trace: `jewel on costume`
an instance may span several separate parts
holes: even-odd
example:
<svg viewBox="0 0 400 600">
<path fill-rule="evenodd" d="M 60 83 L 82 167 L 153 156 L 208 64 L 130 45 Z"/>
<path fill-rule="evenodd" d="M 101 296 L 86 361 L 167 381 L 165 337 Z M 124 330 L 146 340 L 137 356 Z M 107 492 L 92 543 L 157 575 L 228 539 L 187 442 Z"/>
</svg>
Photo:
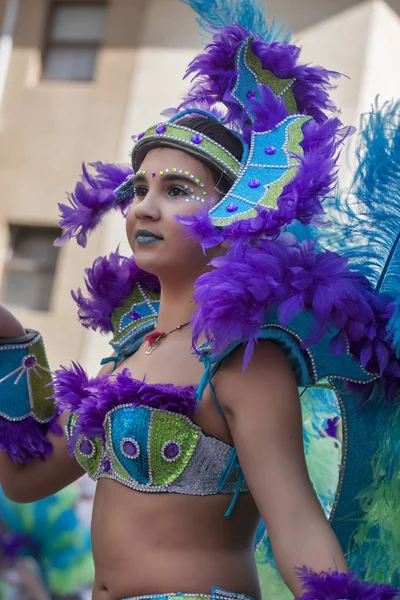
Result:
<svg viewBox="0 0 400 600">
<path fill-rule="evenodd" d="M 194 134 L 191 139 L 193 143 L 197 145 L 202 143 L 202 136 L 199 134 Z"/>
<path fill-rule="evenodd" d="M 140 447 L 136 440 L 132 438 L 126 438 L 121 441 L 121 451 L 124 456 L 128 458 L 135 459 L 140 455 Z"/>
<path fill-rule="evenodd" d="M 255 179 L 252 179 L 248 184 L 250 188 L 254 189 L 258 188 L 261 184 L 259 180 Z"/>
<path fill-rule="evenodd" d="M 28 369 L 32 369 L 37 363 L 37 361 L 36 356 L 31 354 L 31 355 L 26 356 L 23 360 L 23 365 Z"/>
<path fill-rule="evenodd" d="M 129 317 L 134 321 L 140 320 L 141 318 L 141 314 L 137 311 L 131 311 L 133 312 L 129 313 Z"/>
<path fill-rule="evenodd" d="M 111 470 L 111 464 L 108 458 L 104 458 L 102 462 L 102 467 L 103 471 L 108 472 Z"/>
<path fill-rule="evenodd" d="M 167 127 L 163 124 L 160 124 L 156 129 L 156 133 L 160 135 L 166 132 Z"/>
<path fill-rule="evenodd" d="M 179 444 L 175 441 L 169 439 L 163 446 L 161 450 L 161 454 L 163 459 L 167 462 L 172 462 L 176 461 L 179 457 L 181 453 L 181 448 Z"/>
<path fill-rule="evenodd" d="M 88 457 L 93 454 L 94 450 L 94 445 L 89 439 L 85 438 L 83 439 L 82 439 L 79 445 L 79 451 L 84 455 Z"/>
</svg>

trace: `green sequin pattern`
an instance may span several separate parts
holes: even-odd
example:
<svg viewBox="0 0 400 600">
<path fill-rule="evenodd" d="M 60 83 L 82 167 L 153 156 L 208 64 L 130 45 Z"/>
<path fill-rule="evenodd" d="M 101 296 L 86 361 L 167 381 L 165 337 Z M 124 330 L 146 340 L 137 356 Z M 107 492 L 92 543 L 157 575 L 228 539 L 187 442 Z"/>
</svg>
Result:
<svg viewBox="0 0 400 600">
<path fill-rule="evenodd" d="M 167 485 L 173 482 L 180 476 L 190 460 L 194 452 L 199 439 L 200 432 L 197 427 L 192 424 L 184 417 L 167 413 L 160 411 L 154 411 L 152 415 L 150 442 L 150 465 L 152 477 L 152 483 L 155 485 Z M 165 458 L 165 454 L 168 449 L 168 444 L 173 448 L 175 443 L 179 449 L 179 454 L 172 459 Z"/>
<path fill-rule="evenodd" d="M 205 135 L 201 133 L 201 143 L 196 143 L 192 141 L 193 136 L 199 135 L 198 132 L 189 128 L 175 124 L 165 123 L 161 123 L 153 126 L 148 129 L 134 147 L 132 153 L 132 163 L 134 163 L 134 158 L 135 154 L 143 144 L 155 140 L 163 140 L 184 146 L 202 155 L 206 158 L 216 163 L 223 171 L 227 171 L 235 180 L 242 165 L 236 158 L 221 145 Z M 157 133 L 157 129 L 161 126 L 165 129 L 163 133 Z"/>
<path fill-rule="evenodd" d="M 51 385 L 52 381 L 52 377 L 51 373 L 48 369 L 48 363 L 44 346 L 41 338 L 29 348 L 31 354 L 35 356 L 38 364 L 45 368 L 39 368 L 30 370 L 29 375 L 29 380 L 32 394 L 33 404 L 32 411 L 37 419 L 41 421 L 49 420 L 54 413 L 54 401 L 48 398 L 53 395 L 53 389 Z"/>
<path fill-rule="evenodd" d="M 252 52 L 251 44 L 254 38 L 250 38 L 248 44 L 246 55 L 246 61 L 247 65 L 253 72 L 259 83 L 267 85 L 274 93 L 278 98 L 282 97 L 289 114 L 295 114 L 298 110 L 295 98 L 292 91 L 293 79 L 281 79 L 277 77 L 270 71 L 266 69 L 263 69 L 261 60 Z"/>
</svg>

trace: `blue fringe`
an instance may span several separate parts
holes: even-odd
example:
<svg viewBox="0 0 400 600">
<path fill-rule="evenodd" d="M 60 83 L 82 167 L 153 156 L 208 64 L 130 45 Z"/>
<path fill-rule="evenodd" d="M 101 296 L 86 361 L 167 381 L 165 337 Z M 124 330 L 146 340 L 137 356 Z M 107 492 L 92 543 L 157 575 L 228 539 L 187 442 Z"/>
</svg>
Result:
<svg viewBox="0 0 400 600">
<path fill-rule="evenodd" d="M 377 100 L 372 112 L 363 116 L 361 122 L 360 142 L 357 150 L 358 167 L 349 194 L 344 197 L 338 197 L 327 204 L 329 218 L 333 221 L 333 226 L 327 233 L 321 232 L 321 241 L 325 247 L 341 252 L 349 257 L 350 265 L 366 275 L 376 290 L 394 299 L 399 296 L 400 287 L 400 102 L 386 103 L 380 109 Z"/>
<path fill-rule="evenodd" d="M 215 33 L 215 28 L 222 28 L 229 25 L 238 24 L 245 28 L 251 32 L 259 34 L 269 43 L 277 41 L 289 41 L 291 38 L 291 34 L 285 31 L 285 26 L 281 24 L 274 18 L 269 26 L 267 22 L 265 13 L 267 7 L 258 0 L 180 0 L 194 10 L 199 15 L 197 19 L 201 32 L 203 38 L 210 34 Z"/>
</svg>

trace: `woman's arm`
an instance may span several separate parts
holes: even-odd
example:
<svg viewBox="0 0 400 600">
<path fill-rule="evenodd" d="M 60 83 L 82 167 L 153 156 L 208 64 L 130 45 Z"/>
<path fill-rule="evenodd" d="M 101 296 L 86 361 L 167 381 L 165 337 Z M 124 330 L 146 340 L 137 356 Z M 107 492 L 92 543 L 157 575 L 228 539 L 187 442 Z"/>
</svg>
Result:
<svg viewBox="0 0 400 600">
<path fill-rule="evenodd" d="M 331 569 L 346 572 L 347 568 L 341 548 L 322 510 L 309 478 L 304 453 L 301 409 L 297 386 L 289 362 L 281 349 L 272 342 L 265 341 L 258 344 L 247 370 L 242 374 L 243 349 L 238 349 L 226 359 L 215 377 L 215 389 L 221 405 L 225 412 L 244 475 L 268 530 L 276 562 L 281 575 L 293 594 L 300 595 L 302 590 L 295 570 L 305 565 L 317 572 Z"/>
<path fill-rule="evenodd" d="M 12 461 L 6 452 L 0 452 L 0 483 L 5 495 L 12 501 L 22 503 L 30 503 L 49 496 L 59 491 L 82 476 L 85 472 L 75 459 L 68 454 L 65 433 L 61 436 L 57 436 L 50 433 L 47 436 L 53 446 L 52 454 L 45 461 L 35 457 L 29 464 L 23 464 Z M 66 425 L 68 420 L 68 412 L 64 412 L 60 417 L 58 423 L 62 426 Z"/>
<path fill-rule="evenodd" d="M 6 452 L 0 452 L 0 483 L 6 496 L 12 500 L 19 503 L 33 502 L 53 494 L 65 487 L 80 477 L 84 472 L 74 457 L 68 455 L 65 434 L 57 436 L 50 433 L 46 436 L 51 442 L 53 446 L 52 454 L 45 461 L 35 457 L 29 464 L 14 462 Z M 17 338 L 25 334 L 25 330 L 19 321 L 6 309 L 0 305 L 0 339 Z M 63 427 L 67 423 L 69 414 L 65 412 L 60 417 L 57 423 Z"/>
</svg>

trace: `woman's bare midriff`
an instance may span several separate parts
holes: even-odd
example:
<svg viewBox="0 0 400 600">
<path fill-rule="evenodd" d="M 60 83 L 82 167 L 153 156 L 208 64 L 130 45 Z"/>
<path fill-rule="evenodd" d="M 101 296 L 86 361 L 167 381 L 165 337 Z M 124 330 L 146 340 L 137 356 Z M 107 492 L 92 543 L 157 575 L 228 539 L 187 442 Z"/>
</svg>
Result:
<svg viewBox="0 0 400 600">
<path fill-rule="evenodd" d="M 92 530 L 92 542 L 96 573 L 93 595 L 93 600 L 118 600 L 132 596 L 172 592 L 195 593 L 210 593 L 211 587 L 216 586 L 232 591 L 246 594 L 254 598 L 260 598 L 260 593 L 253 551 L 253 542 L 259 518 L 257 510 L 250 494 L 241 494 L 236 507 L 230 519 L 225 519 L 224 515 L 232 496 L 192 496 L 163 493 L 145 493 L 132 490 L 115 481 L 102 478 L 98 483 L 93 513 Z"/>
</svg>

